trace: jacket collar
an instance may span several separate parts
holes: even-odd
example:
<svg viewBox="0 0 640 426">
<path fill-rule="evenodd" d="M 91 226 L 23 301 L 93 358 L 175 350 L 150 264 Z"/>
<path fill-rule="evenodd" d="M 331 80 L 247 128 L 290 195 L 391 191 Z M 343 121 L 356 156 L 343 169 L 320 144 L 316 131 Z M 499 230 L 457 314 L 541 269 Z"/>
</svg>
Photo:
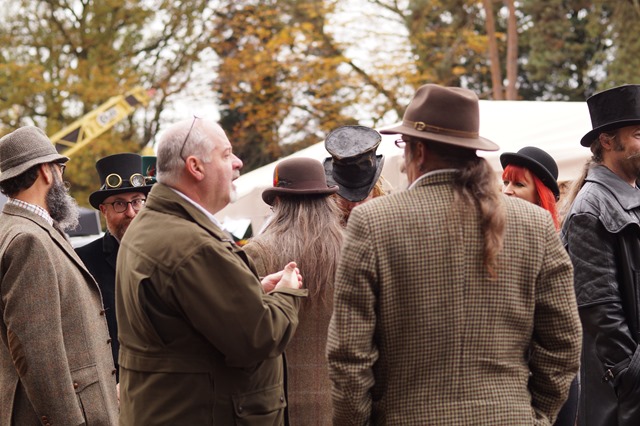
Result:
<svg viewBox="0 0 640 426">
<path fill-rule="evenodd" d="M 409 186 L 408 191 L 414 188 L 426 186 L 443 183 L 448 183 L 452 181 L 459 172 L 457 169 L 443 169 L 439 170 L 435 170 L 424 174 L 419 177 Z"/>
<path fill-rule="evenodd" d="M 45 230 L 56 243 L 76 264 L 76 265 L 88 275 L 91 276 L 82 261 L 80 260 L 66 236 L 63 232 L 55 228 L 47 222 L 44 218 L 29 210 L 12 204 L 4 204 L 3 213 L 4 214 L 22 217 L 33 222 L 35 224 Z"/>
<path fill-rule="evenodd" d="M 205 229 L 219 240 L 233 243 L 233 241 L 222 229 L 212 222 L 206 214 L 194 205 L 181 197 L 181 196 L 168 186 L 158 182 L 153 187 L 149 193 L 145 207 L 151 209 L 174 215 L 183 219 L 196 222 L 201 227 Z"/>
<path fill-rule="evenodd" d="M 116 268 L 117 256 L 119 247 L 119 243 L 117 239 L 113 235 L 106 231 L 103 239 L 102 249 L 105 256 L 105 261 L 111 266 L 115 269 Z"/>
<path fill-rule="evenodd" d="M 592 182 L 605 186 L 609 192 L 613 195 L 624 210 L 631 210 L 640 207 L 640 189 L 634 188 L 624 181 L 609 169 L 602 165 L 597 165 L 590 170 L 585 180 L 585 181 Z"/>
</svg>

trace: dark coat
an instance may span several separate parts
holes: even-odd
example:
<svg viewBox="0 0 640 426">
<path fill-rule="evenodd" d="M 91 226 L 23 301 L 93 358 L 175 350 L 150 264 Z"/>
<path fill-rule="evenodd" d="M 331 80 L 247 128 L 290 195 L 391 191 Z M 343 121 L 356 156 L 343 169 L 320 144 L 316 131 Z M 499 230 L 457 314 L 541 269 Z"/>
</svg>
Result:
<svg viewBox="0 0 640 426">
<path fill-rule="evenodd" d="M 283 289 L 265 294 L 251 262 L 243 251 L 197 207 L 163 184 L 156 183 L 149 194 L 145 208 L 134 219 L 122 240 L 117 263 L 116 301 L 120 346 L 119 360 L 121 372 L 120 425 L 214 425 L 284 425 L 286 410 L 282 354 L 297 328 L 300 297 L 306 295 L 307 290 Z"/>
<path fill-rule="evenodd" d="M 108 327 L 112 342 L 111 348 L 116 372 L 118 369 L 118 361 L 119 343 L 117 337 L 117 324 L 115 312 L 115 283 L 116 261 L 118 252 L 119 244 L 115 237 L 108 232 L 101 238 L 99 238 L 81 247 L 75 249 L 78 255 L 97 282 L 102 294 Z M 119 371 L 116 375 L 117 382 L 119 380 Z"/>
<path fill-rule="evenodd" d="M 578 305 L 584 332 L 581 376 L 581 393 L 578 417 L 578 424 L 582 426 L 627 426 L 640 424 L 640 352 L 638 344 L 640 340 L 640 226 L 640 192 L 626 183 L 604 166 L 597 166 L 590 170 L 585 183 L 575 200 L 563 226 L 562 238 L 575 267 L 575 286 Z"/>
</svg>

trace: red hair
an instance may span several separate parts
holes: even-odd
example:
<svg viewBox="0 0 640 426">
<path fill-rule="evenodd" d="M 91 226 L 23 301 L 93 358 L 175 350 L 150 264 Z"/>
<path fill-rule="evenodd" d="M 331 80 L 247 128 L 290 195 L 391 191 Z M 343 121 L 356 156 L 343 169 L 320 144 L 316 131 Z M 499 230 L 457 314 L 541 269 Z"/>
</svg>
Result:
<svg viewBox="0 0 640 426">
<path fill-rule="evenodd" d="M 555 196 L 551 190 L 533 173 L 528 169 L 522 167 L 509 164 L 505 168 L 502 175 L 502 180 L 517 181 L 526 181 L 525 177 L 526 171 L 529 171 L 531 177 L 532 177 L 535 189 L 538 196 L 538 205 L 550 212 L 557 230 L 559 229 L 559 221 Z"/>
</svg>

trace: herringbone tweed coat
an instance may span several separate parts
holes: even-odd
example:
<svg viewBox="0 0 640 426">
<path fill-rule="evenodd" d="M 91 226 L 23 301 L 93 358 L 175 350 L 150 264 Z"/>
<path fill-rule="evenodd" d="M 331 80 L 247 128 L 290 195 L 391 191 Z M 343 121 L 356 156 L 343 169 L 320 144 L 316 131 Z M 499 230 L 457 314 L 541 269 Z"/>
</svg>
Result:
<svg viewBox="0 0 640 426">
<path fill-rule="evenodd" d="M 0 425 L 115 425 L 118 417 L 115 375 L 111 353 L 110 341 L 100 293 L 97 285 L 67 240 L 41 217 L 23 208 L 6 204 L 0 217 L 0 377 Z"/>
<path fill-rule="evenodd" d="M 412 189 L 370 201 L 354 209 L 348 224 L 346 239 L 338 269 L 327 350 L 331 375 L 335 425 L 547 425 L 552 422 L 564 401 L 579 364 L 581 330 L 573 288 L 571 263 L 561 244 L 549 214 L 541 208 L 521 200 L 504 197 L 507 214 L 504 247 L 499 257 L 498 279 L 492 281 L 483 267 L 482 240 L 478 215 L 474 208 L 455 209 L 452 181 L 455 171 L 442 171 L 425 177 Z"/>
</svg>

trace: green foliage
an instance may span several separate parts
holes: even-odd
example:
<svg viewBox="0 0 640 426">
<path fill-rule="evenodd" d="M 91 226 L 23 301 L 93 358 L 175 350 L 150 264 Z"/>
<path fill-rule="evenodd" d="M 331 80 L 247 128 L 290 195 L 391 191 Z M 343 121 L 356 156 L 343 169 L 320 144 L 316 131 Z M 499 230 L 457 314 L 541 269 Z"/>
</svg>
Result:
<svg viewBox="0 0 640 426">
<path fill-rule="evenodd" d="M 599 81 L 603 79 L 607 69 L 610 47 L 613 41 L 607 28 L 612 15 L 605 2 L 598 2 L 555 0 L 543 2 L 528 0 L 523 2 L 522 11 L 528 18 L 527 26 L 521 37 L 521 57 L 522 67 L 520 92 L 525 99 L 535 99 L 583 101 L 596 90 Z"/>
</svg>

